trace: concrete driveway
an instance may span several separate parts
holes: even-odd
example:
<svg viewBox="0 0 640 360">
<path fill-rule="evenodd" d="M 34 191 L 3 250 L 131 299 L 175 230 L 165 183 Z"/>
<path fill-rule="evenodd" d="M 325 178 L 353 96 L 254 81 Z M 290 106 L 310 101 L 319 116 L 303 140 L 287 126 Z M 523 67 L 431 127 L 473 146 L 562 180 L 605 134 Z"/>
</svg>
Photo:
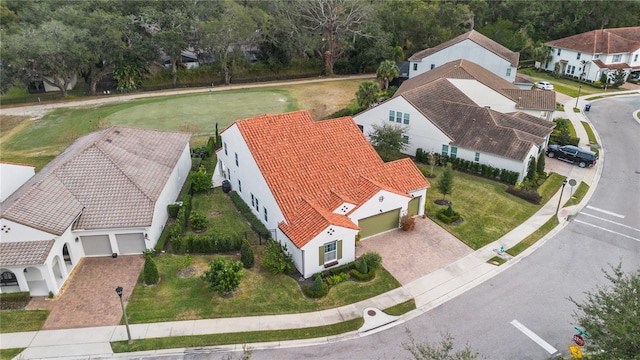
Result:
<svg viewBox="0 0 640 360">
<path fill-rule="evenodd" d="M 360 241 L 360 247 L 356 249 L 356 257 L 364 253 L 374 251 L 381 255 L 383 266 L 403 285 L 441 268 L 473 252 L 473 250 L 431 220 L 417 217 L 415 229 L 411 231 L 395 230 Z"/>
<path fill-rule="evenodd" d="M 47 309 L 52 310 L 41 330 L 62 329 L 118 325 L 122 317 L 122 311 L 119 298 L 115 291 L 117 286 L 123 286 L 123 299 L 126 305 L 136 283 L 144 263 L 143 255 L 128 255 L 115 258 L 107 257 L 99 257 L 83 258 L 64 285 L 60 295 L 53 299 L 39 298 L 33 298 L 26 308 L 30 310 L 35 309 Z"/>
</svg>

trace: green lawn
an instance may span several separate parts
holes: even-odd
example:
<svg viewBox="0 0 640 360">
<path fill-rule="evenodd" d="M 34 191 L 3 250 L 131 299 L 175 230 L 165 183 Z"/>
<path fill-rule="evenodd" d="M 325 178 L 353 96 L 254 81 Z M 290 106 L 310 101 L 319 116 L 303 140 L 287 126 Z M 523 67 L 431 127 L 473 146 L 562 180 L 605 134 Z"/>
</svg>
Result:
<svg viewBox="0 0 640 360">
<path fill-rule="evenodd" d="M 556 216 L 552 216 L 547 222 L 527 237 L 513 247 L 505 251 L 512 256 L 516 256 L 525 250 L 536 242 L 543 237 L 559 224 L 558 220 Z"/>
<path fill-rule="evenodd" d="M 36 331 L 40 329 L 46 320 L 49 314 L 50 310 L 2 310 L 0 313 L 0 333 L 22 332 L 27 331 Z"/>
<path fill-rule="evenodd" d="M 432 186 L 427 192 L 428 216 L 445 229 L 472 248 L 477 249 L 494 241 L 522 223 L 537 211 L 542 206 L 533 204 L 505 192 L 507 185 L 454 170 L 454 186 L 453 193 L 445 198 L 452 201 L 454 210 L 460 213 L 464 221 L 456 226 L 446 225 L 437 219 L 437 211 L 444 208 L 433 201 L 444 198 L 436 188 L 438 178 L 430 179 Z M 557 189 L 561 186 L 562 178 L 552 176 L 547 182 L 540 187 L 539 192 L 543 197 L 543 203 L 547 201 Z M 433 170 L 438 177 L 442 174 L 443 167 L 437 167 Z"/>
<path fill-rule="evenodd" d="M 23 348 L 15 348 L 11 349 L 0 349 L 0 360 L 10 360 L 17 356 L 19 354 L 25 349 Z"/>
</svg>

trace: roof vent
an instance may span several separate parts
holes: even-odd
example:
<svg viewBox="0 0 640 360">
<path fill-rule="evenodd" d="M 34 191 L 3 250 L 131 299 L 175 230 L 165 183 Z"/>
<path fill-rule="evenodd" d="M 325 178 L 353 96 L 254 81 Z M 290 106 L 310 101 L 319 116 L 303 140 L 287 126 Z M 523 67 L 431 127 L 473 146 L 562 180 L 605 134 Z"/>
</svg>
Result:
<svg viewBox="0 0 640 360">
<path fill-rule="evenodd" d="M 113 141 L 109 138 L 105 140 L 107 141 L 106 142 L 112 143 L 111 142 Z"/>
<path fill-rule="evenodd" d="M 489 109 L 492 107 L 487 105 L 485 106 L 483 107 Z"/>
<path fill-rule="evenodd" d="M 117 129 L 113 131 L 117 134 L 120 134 L 120 130 Z"/>
</svg>

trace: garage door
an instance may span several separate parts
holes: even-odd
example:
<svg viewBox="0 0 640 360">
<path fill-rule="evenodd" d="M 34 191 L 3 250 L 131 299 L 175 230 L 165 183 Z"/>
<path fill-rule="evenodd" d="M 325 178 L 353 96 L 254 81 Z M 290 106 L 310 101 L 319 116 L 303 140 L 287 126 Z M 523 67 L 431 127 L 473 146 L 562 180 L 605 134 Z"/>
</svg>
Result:
<svg viewBox="0 0 640 360">
<path fill-rule="evenodd" d="M 359 220 L 358 226 L 361 228 L 360 233 L 361 238 L 365 238 L 385 231 L 398 228 L 399 226 L 400 209 L 394 210 L 370 217 Z"/>
<path fill-rule="evenodd" d="M 415 197 L 409 202 L 408 207 L 408 214 L 411 215 L 418 215 L 419 213 L 419 209 L 420 201 L 421 197 Z"/>
<path fill-rule="evenodd" d="M 143 233 L 133 233 L 131 234 L 120 234 L 116 235 L 116 238 L 120 254 L 141 254 L 145 249 L 145 241 Z"/>
<path fill-rule="evenodd" d="M 81 239 L 85 254 L 85 256 L 110 256 L 112 253 L 112 251 L 108 235 L 97 235 L 95 236 L 81 236 Z"/>
</svg>

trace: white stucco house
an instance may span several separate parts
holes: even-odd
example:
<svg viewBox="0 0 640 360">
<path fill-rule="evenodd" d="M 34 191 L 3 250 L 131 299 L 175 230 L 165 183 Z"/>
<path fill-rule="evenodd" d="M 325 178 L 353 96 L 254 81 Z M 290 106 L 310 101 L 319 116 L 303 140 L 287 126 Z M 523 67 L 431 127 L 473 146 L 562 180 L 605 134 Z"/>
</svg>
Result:
<svg viewBox="0 0 640 360">
<path fill-rule="evenodd" d="M 478 32 L 474 30 L 472 30 L 434 47 L 422 50 L 412 55 L 409 59 L 410 65 L 409 74 L 409 78 L 412 78 L 455 60 L 464 59 L 471 61 L 479 65 L 510 83 L 516 83 L 516 76 L 519 60 L 519 53 L 510 50 Z"/>
<path fill-rule="evenodd" d="M 616 70 L 621 69 L 626 73 L 625 81 L 630 76 L 638 79 L 640 75 L 640 26 L 632 27 L 595 30 L 552 41 L 546 43 L 550 50 L 549 59 L 542 64 L 537 62 L 536 66 L 548 71 L 555 71 L 557 63 L 559 68 L 559 73 L 592 82 L 600 80 L 602 74 L 613 74 Z"/>
<path fill-rule="evenodd" d="M 111 256 L 115 254 L 139 254 L 154 247 L 168 218 L 167 205 L 175 201 L 189 173 L 191 163 L 189 143 L 191 134 L 121 127 L 110 127 L 80 138 L 32 177 L 22 176 L 24 182 L 0 204 L 0 273 L 2 277 L 1 292 L 28 291 L 34 296 L 45 296 L 51 292 L 56 294 L 77 264 L 84 256 Z M 21 171 L 3 166 L 1 176 L 3 183 Z"/>
<path fill-rule="evenodd" d="M 327 268 L 355 261 L 355 241 L 358 234 L 363 238 L 398 228 L 401 214 L 423 215 L 428 182 L 409 158 L 384 163 L 350 117 L 315 122 L 306 110 L 282 114 L 259 116 L 235 122 L 220 134 L 224 146 L 217 151 L 218 158 L 213 185 L 218 186 L 226 179 L 259 219 L 274 233 L 274 239 L 287 247 L 299 272 L 306 278 Z"/>
<path fill-rule="evenodd" d="M 555 93 L 551 91 L 533 90 L 523 90 L 472 62 L 465 60 L 458 60 L 443 65 L 404 82 L 392 98 L 355 116 L 354 119 L 365 135 L 371 134 L 374 125 L 379 126 L 388 123 L 406 127 L 409 145 L 403 152 L 414 156 L 418 147 L 427 152 L 434 152 L 520 173 L 518 181 L 523 181 L 530 157 L 538 158 L 547 144 L 554 125 L 550 120 L 555 106 Z"/>
</svg>

